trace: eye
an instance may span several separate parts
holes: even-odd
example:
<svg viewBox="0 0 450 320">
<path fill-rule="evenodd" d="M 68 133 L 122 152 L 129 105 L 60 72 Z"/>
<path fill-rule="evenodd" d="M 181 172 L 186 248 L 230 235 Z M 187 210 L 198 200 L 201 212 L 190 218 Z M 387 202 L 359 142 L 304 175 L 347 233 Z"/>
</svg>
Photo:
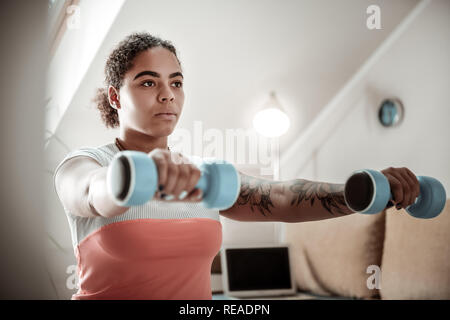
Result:
<svg viewBox="0 0 450 320">
<path fill-rule="evenodd" d="M 172 84 L 176 84 L 177 89 L 178 88 L 181 88 L 183 84 L 181 81 L 177 81 Z"/>
<path fill-rule="evenodd" d="M 151 86 L 147 86 L 144 84 L 149 83 L 153 84 L 154 87 L 154 82 L 150 80 L 149 80 L 144 82 L 141 84 L 145 87 L 149 87 Z"/>
</svg>

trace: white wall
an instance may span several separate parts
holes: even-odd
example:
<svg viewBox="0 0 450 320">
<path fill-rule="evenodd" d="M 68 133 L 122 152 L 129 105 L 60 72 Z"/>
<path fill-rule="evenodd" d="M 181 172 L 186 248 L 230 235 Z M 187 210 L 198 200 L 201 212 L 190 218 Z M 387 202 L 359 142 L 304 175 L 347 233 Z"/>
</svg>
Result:
<svg viewBox="0 0 450 320">
<path fill-rule="evenodd" d="M 54 297 L 43 257 L 44 249 L 45 230 L 43 221 L 46 211 L 45 192 L 43 180 L 44 156 L 43 148 L 44 116 L 44 99 L 46 63 L 46 46 L 45 31 L 46 13 L 48 2 L 44 0 L 34 0 L 0 1 L 0 38 L 2 42 L 2 49 L 0 55 L 1 84 L 0 88 L 1 104 L 0 127 L 0 148 L 1 152 L 0 175 L 0 201 L 1 205 L 0 240 L 1 263 L 0 268 L 0 299 L 48 299 Z"/>
<path fill-rule="evenodd" d="M 305 172 L 301 177 L 310 178 L 337 183 L 344 183 L 348 174 L 357 169 L 366 168 L 381 170 L 390 166 L 397 167 L 408 167 L 417 175 L 425 175 L 434 177 L 441 181 L 449 194 L 450 190 L 450 104 L 450 2 L 445 0 L 433 0 L 413 22 L 408 29 L 370 71 L 365 79 L 362 91 L 352 93 L 357 101 L 352 107 L 340 126 L 318 152 L 314 178 Z M 377 119 L 377 111 L 382 98 L 395 96 L 401 99 L 405 108 L 405 117 L 403 123 L 398 127 L 386 129 L 380 125 Z"/>
</svg>

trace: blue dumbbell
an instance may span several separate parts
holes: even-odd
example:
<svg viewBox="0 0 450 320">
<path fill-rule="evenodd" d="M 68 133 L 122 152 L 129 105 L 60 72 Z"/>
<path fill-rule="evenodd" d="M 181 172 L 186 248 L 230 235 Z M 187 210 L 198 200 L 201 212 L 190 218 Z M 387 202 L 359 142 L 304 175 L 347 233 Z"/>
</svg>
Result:
<svg viewBox="0 0 450 320">
<path fill-rule="evenodd" d="M 353 172 L 347 180 L 345 186 L 344 197 L 347 204 L 350 209 L 356 212 L 368 214 L 372 214 L 380 212 L 384 210 L 392 199 L 392 196 L 388 179 L 385 175 L 378 171 L 367 169 Z M 405 209 L 412 217 L 427 219 L 433 218 L 439 215 L 442 211 L 445 205 L 446 199 L 446 193 L 442 184 L 434 178 L 425 176 L 417 176 L 420 186 L 420 195 L 416 198 L 415 202 Z"/>
<path fill-rule="evenodd" d="M 144 152 L 126 150 L 116 154 L 109 165 L 107 173 L 107 188 L 115 203 L 121 206 L 136 206 L 144 204 L 153 198 L 157 190 L 158 180 L 158 174 L 156 165 L 153 160 Z M 201 189 L 203 194 L 202 203 L 206 208 L 212 208 L 222 210 L 228 209 L 234 204 L 238 196 L 240 189 L 240 177 L 233 165 L 224 161 L 209 161 L 202 162 L 198 167 L 202 173 L 196 187 Z"/>
</svg>

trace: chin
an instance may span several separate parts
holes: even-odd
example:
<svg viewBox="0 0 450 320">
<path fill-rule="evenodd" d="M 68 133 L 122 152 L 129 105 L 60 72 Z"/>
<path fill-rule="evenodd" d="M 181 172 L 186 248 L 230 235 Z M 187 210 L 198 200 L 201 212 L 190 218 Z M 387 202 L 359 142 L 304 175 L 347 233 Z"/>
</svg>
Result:
<svg viewBox="0 0 450 320">
<path fill-rule="evenodd" d="M 163 128 L 158 128 L 156 131 L 155 128 L 151 128 L 154 130 L 145 130 L 147 131 L 149 135 L 156 137 L 165 137 L 171 135 L 175 128 L 175 126 L 167 126 Z"/>
</svg>

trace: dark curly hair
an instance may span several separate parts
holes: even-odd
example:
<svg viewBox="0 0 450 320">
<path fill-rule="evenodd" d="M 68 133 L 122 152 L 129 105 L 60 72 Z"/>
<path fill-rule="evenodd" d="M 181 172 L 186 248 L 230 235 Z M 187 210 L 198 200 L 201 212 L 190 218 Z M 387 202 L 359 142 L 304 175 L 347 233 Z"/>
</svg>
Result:
<svg viewBox="0 0 450 320">
<path fill-rule="evenodd" d="M 92 101 L 95 103 L 100 112 L 101 117 L 107 128 L 109 127 L 114 128 L 119 127 L 120 124 L 117 110 L 111 107 L 109 103 L 107 88 L 111 85 L 118 89 L 122 86 L 125 73 L 132 68 L 134 58 L 143 51 L 156 47 L 162 47 L 167 49 L 173 53 L 177 59 L 178 63 L 181 64 L 178 58 L 176 49 L 170 41 L 163 40 L 146 32 L 134 33 L 129 35 L 117 45 L 107 59 L 104 71 L 105 73 L 105 83 L 106 87 L 97 89 L 96 94 Z"/>
</svg>

